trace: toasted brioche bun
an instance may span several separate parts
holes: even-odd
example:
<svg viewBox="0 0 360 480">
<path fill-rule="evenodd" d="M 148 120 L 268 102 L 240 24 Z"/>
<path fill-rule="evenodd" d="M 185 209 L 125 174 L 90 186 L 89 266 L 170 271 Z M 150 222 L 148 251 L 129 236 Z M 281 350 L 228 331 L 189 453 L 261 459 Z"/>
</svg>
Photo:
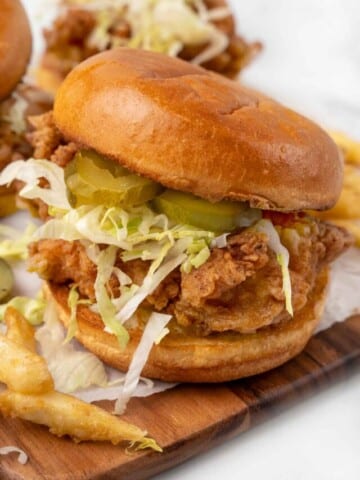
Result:
<svg viewBox="0 0 360 480">
<path fill-rule="evenodd" d="M 50 95 L 55 96 L 55 95 L 63 80 L 63 77 L 56 72 L 55 70 L 51 70 L 40 65 L 35 72 L 35 76 L 36 84 L 45 91 L 49 93 Z"/>
<path fill-rule="evenodd" d="M 24 74 L 31 55 L 31 47 L 32 43 L 31 36 L 31 31 L 26 13 L 20 1 L 18 0 L 0 0 L 0 75 L 1 79 L 0 86 L 0 100 L 9 95 Z"/>
<path fill-rule="evenodd" d="M 301 351 L 311 336 L 323 312 L 328 274 L 327 270 L 323 270 L 317 278 L 316 284 L 309 298 L 307 305 L 288 322 L 268 327 L 254 334 L 218 334 L 207 337 L 186 336 L 170 332 L 159 344 L 154 346 L 142 373 L 144 376 L 173 382 L 222 382 L 258 374 L 283 364 Z M 99 316 L 84 306 L 79 306 L 77 319 L 78 323 L 77 339 L 86 347 L 106 363 L 122 371 L 127 371 L 133 354 L 141 337 L 141 331 L 130 330 L 130 341 L 125 350 L 120 350 L 116 337 L 104 331 L 104 326 Z M 69 325 L 70 312 L 67 302 L 69 291 L 67 287 L 47 283 L 44 288 L 46 297 L 55 301 L 59 316 L 65 327 Z"/>
<path fill-rule="evenodd" d="M 67 77 L 58 91 L 55 101 L 54 116 L 56 124 L 68 140 L 72 140 L 111 158 L 131 170 L 173 189 L 189 192 L 212 201 L 226 199 L 246 201 L 259 208 L 284 210 L 325 209 L 334 205 L 340 193 L 342 182 L 342 162 L 337 146 L 325 132 L 311 121 L 268 98 L 233 81 L 180 60 L 145 51 L 120 48 L 98 54 L 78 65 Z"/>
</svg>

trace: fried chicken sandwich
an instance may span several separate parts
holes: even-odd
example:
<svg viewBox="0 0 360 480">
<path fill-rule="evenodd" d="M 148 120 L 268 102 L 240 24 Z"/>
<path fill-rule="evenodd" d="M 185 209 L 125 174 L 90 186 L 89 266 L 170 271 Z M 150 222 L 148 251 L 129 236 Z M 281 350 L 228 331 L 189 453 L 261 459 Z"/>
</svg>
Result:
<svg viewBox="0 0 360 480">
<path fill-rule="evenodd" d="M 124 46 L 160 52 L 172 56 L 176 56 L 227 76 L 234 77 L 248 64 L 261 48 L 260 42 L 249 43 L 236 33 L 235 21 L 226 0 L 64 0 L 60 4 L 59 13 L 50 27 L 44 30 L 45 48 L 37 74 L 39 85 L 51 92 L 55 92 L 65 77 L 78 63 L 95 54 L 108 49 Z"/>
<path fill-rule="evenodd" d="M 32 38 L 29 23 L 24 8 L 19 0 L 0 0 L 0 74 L 1 78 L 0 85 L 0 171 L 11 162 L 22 158 L 26 158 L 32 155 L 32 148 L 26 138 L 27 125 L 26 116 L 41 113 L 51 108 L 51 102 L 48 96 L 36 88 L 21 82 L 27 68 L 31 53 Z M 15 189 L 0 187 L 0 216 L 11 213 L 16 209 L 15 200 Z"/>
<path fill-rule="evenodd" d="M 183 61 L 156 53 L 119 48 L 96 55 L 77 66 L 64 81 L 57 95 L 53 112 L 37 118 L 32 140 L 35 150 L 35 159 L 10 165 L 1 176 L 2 185 L 17 178 L 27 183 L 21 193 L 25 198 L 40 199 L 46 222 L 40 227 L 30 248 L 30 268 L 45 279 L 47 295 L 56 303 L 60 316 L 68 331 L 105 362 L 121 370 L 127 371 L 133 358 L 144 367 L 142 375 L 169 381 L 220 382 L 260 373 L 284 363 L 302 350 L 319 322 L 323 309 L 331 262 L 352 243 L 345 230 L 310 217 L 304 211 L 327 209 L 335 203 L 341 189 L 342 163 L 337 147 L 322 129 L 307 119 L 264 96 L 224 77 Z"/>
</svg>

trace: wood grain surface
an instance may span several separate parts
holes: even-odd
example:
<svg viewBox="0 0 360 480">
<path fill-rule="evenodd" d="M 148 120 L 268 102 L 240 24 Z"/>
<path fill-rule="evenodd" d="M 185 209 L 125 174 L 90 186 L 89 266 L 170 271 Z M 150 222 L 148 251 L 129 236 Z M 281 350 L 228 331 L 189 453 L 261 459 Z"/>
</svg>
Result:
<svg viewBox="0 0 360 480">
<path fill-rule="evenodd" d="M 171 390 L 142 399 L 133 399 L 124 418 L 149 431 L 165 451 L 161 454 L 149 451 L 129 454 L 120 446 L 114 446 L 103 443 L 85 443 L 76 445 L 68 439 L 54 437 L 43 427 L 16 420 L 1 418 L 0 445 L 16 445 L 26 451 L 30 458 L 26 465 L 18 464 L 15 454 L 0 458 L 0 480 L 112 480 L 139 480 L 148 478 L 220 443 L 279 413 L 284 409 L 338 380 L 346 378 L 360 366 L 360 315 L 349 319 L 313 337 L 302 354 L 286 364 L 270 372 L 247 379 L 220 385 L 181 385 Z M 111 404 L 101 403 L 105 407 Z"/>
</svg>

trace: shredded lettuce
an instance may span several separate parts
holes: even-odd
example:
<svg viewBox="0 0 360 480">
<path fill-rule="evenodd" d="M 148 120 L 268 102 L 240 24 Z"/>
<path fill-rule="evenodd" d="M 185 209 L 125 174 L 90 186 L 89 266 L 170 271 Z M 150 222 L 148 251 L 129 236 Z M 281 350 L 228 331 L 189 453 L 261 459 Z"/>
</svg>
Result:
<svg viewBox="0 0 360 480">
<path fill-rule="evenodd" d="M 277 261 L 280 265 L 283 279 L 283 290 L 285 297 L 285 303 L 286 309 L 290 315 L 293 315 L 292 298 L 292 292 L 290 275 L 289 268 L 289 253 L 287 249 L 281 243 L 279 235 L 274 226 L 270 220 L 262 219 L 253 227 L 258 231 L 266 234 L 268 238 L 268 242 L 270 247 L 276 254 Z"/>
<path fill-rule="evenodd" d="M 204 45 L 203 51 L 193 59 L 193 63 L 200 64 L 210 60 L 225 50 L 229 42 L 227 35 L 220 30 L 211 22 L 223 19 L 230 15 L 230 11 L 227 7 L 213 8 L 209 9 L 202 0 L 115 0 L 91 1 L 81 3 L 81 7 L 93 11 L 96 16 L 96 26 L 87 41 L 90 47 L 94 47 L 101 50 L 118 46 L 126 46 L 161 52 L 176 57 L 185 45 Z M 125 21 L 131 33 L 130 38 L 122 38 L 112 33 L 112 27 L 120 20 Z M 78 4 L 78 0 L 72 0 L 71 4 Z"/>
<path fill-rule="evenodd" d="M 216 56 L 227 48 L 229 40 L 226 35 L 205 19 L 200 16 L 185 0 L 159 0 L 155 3 L 151 0 L 131 0 L 127 12 L 127 19 L 132 28 L 133 37 L 130 41 L 130 46 L 151 50 L 173 55 L 177 55 L 184 45 L 206 45 L 203 51 L 193 59 L 193 63 L 199 64 L 207 61 Z"/>
<path fill-rule="evenodd" d="M 139 382 L 141 373 L 148 358 L 153 344 L 155 343 L 167 333 L 163 331 L 171 318 L 171 315 L 166 315 L 158 313 L 152 313 L 147 323 L 138 346 L 133 356 L 127 373 L 125 379 L 121 394 L 117 400 L 115 406 L 115 413 L 119 415 L 123 413 L 130 398 L 132 397 Z"/>
<path fill-rule="evenodd" d="M 66 338 L 65 337 L 64 343 L 68 343 L 75 335 L 78 327 L 77 322 L 77 307 L 79 299 L 79 295 L 76 289 L 76 284 L 70 290 L 68 298 L 68 305 L 70 309 L 70 315 Z"/>
<path fill-rule="evenodd" d="M 121 324 L 130 319 L 142 301 L 153 292 L 165 277 L 173 270 L 188 260 L 187 271 L 198 267 L 205 262 L 210 254 L 209 245 L 214 236 L 213 233 L 186 226 L 170 226 L 166 216 L 156 214 L 146 206 L 132 207 L 126 211 L 118 207 L 90 206 L 81 207 L 64 212 L 57 212 L 58 217 L 50 220 L 40 227 L 34 235 L 34 239 L 38 240 L 44 238 L 62 239 L 70 241 L 79 240 L 87 243 L 87 255 L 98 267 L 95 285 L 96 307 L 104 322 L 107 331 L 116 334 L 121 345 L 126 345 L 127 337 Z M 123 261 L 138 259 L 153 261 L 141 286 L 130 285 L 131 280 L 115 267 L 116 254 L 119 248 L 122 250 L 121 257 Z M 113 273 L 120 278 L 120 297 L 110 299 L 105 285 Z M 94 247 L 100 243 L 109 247 L 101 252 Z"/>
<path fill-rule="evenodd" d="M 96 25 L 88 39 L 88 45 L 97 48 L 101 51 L 106 49 L 112 42 L 112 35 L 110 34 L 110 30 L 113 24 L 113 13 L 111 9 L 105 9 L 107 8 L 99 10 L 96 14 Z"/>
<path fill-rule="evenodd" d="M 185 272 L 190 272 L 192 268 L 198 268 L 209 258 L 211 243 L 215 236 L 214 232 L 202 230 L 193 226 L 173 224 L 165 214 L 158 214 L 145 204 L 139 206 L 123 208 L 116 206 L 109 208 L 103 205 L 82 205 L 73 209 L 68 202 L 63 169 L 46 160 L 30 160 L 26 162 L 14 162 L 0 174 L 0 184 L 5 184 L 18 177 L 26 183 L 19 195 L 29 198 L 39 197 L 47 204 L 51 213 L 54 217 L 40 226 L 32 236 L 32 240 L 51 239 L 62 239 L 68 241 L 80 241 L 85 247 L 88 257 L 98 267 L 94 288 L 96 301 L 90 308 L 101 316 L 106 330 L 116 336 L 122 348 L 127 344 L 129 336 L 125 323 L 134 318 L 137 309 L 147 296 L 151 295 L 158 286 L 172 271 L 180 266 Z M 119 256 L 123 262 L 138 259 L 151 262 L 149 269 L 141 285 L 137 285 L 115 265 Z M 69 294 L 70 323 L 66 341 L 72 338 L 76 331 L 76 307 L 81 301 L 74 287 Z M 119 295 L 110 298 L 108 283 L 114 277 L 118 278 L 120 284 Z M 46 189 L 37 186 L 41 178 L 46 178 L 48 183 Z M 250 218 L 243 219 L 246 225 L 258 218 L 255 211 Z"/>
<path fill-rule="evenodd" d="M 27 258 L 28 254 L 27 248 L 29 243 L 32 241 L 32 237 L 37 227 L 30 222 L 23 233 L 11 227 L 4 225 L 0 225 L 0 237 L 4 238 L 0 242 L 0 258 L 8 258 L 22 260 Z"/>
<path fill-rule="evenodd" d="M 25 451 L 15 446 L 3 446 L 5 447 L 0 447 L 0 455 L 7 455 L 14 452 L 19 454 L 17 459 L 19 463 L 23 465 L 27 463 L 28 459 L 28 456 Z"/>
<path fill-rule="evenodd" d="M 57 316 L 56 306 L 53 301 L 48 301 L 44 316 L 44 325 L 39 328 L 35 335 L 37 341 L 39 342 L 42 355 L 46 360 L 50 371 L 55 383 L 56 390 L 66 393 L 70 393 L 79 389 L 83 389 L 92 385 L 107 386 L 107 375 L 103 364 L 96 356 L 89 352 L 76 350 L 73 344 L 65 342 L 64 338 L 65 336 L 63 327 Z"/>
<path fill-rule="evenodd" d="M 188 273 L 192 270 L 193 267 L 197 268 L 201 266 L 208 259 L 210 255 L 210 251 L 208 243 L 205 239 L 200 239 L 198 240 L 194 240 L 188 247 L 186 252 L 188 256 L 185 262 L 182 264 L 181 269 L 183 272 Z"/>
<path fill-rule="evenodd" d="M 215 248 L 225 248 L 227 244 L 227 238 L 229 235 L 229 233 L 225 233 L 215 238 L 211 241 L 211 247 Z"/>
<path fill-rule="evenodd" d="M 107 282 L 109 281 L 113 270 L 116 258 L 117 250 L 114 246 L 111 246 L 100 252 L 95 263 L 97 266 L 97 275 L 94 286 L 98 310 L 105 325 L 107 331 L 115 335 L 122 349 L 125 347 L 129 339 L 129 334 L 125 327 L 121 323 L 116 320 L 116 309 L 109 296 L 106 287 Z"/>
<path fill-rule="evenodd" d="M 7 185 L 16 179 L 23 181 L 25 185 L 19 193 L 23 198 L 32 199 L 38 198 L 42 200 L 48 205 L 67 210 L 70 208 L 66 193 L 66 187 L 64 179 L 64 170 L 54 163 L 46 160 L 30 159 L 25 161 L 21 160 L 11 163 L 0 173 L 0 185 Z M 43 188 L 39 186 L 39 182 L 43 177 L 50 183 L 50 188 Z"/>
<path fill-rule="evenodd" d="M 46 303 L 40 295 L 36 298 L 31 298 L 19 296 L 13 297 L 10 301 L 5 304 L 0 305 L 0 321 L 3 322 L 5 312 L 8 306 L 12 306 L 22 314 L 30 324 L 35 325 L 40 325 L 43 321 L 43 316 Z"/>
<path fill-rule="evenodd" d="M 68 305 L 70 309 L 70 315 L 66 338 L 65 337 L 64 343 L 68 343 L 75 335 L 77 331 L 77 306 L 83 304 L 87 305 L 91 304 L 91 301 L 86 299 L 79 299 L 79 294 L 77 291 L 77 285 L 73 285 L 70 290 L 68 297 Z"/>
<path fill-rule="evenodd" d="M 164 278 L 172 271 L 180 265 L 186 258 L 186 253 L 181 253 L 175 256 L 170 256 L 160 268 L 153 274 L 148 273 L 145 278 L 140 288 L 136 292 L 117 314 L 115 317 L 123 323 L 129 319 L 130 319 L 144 299 L 154 291 Z"/>
<path fill-rule="evenodd" d="M 202 15 L 203 20 L 212 21 L 218 21 L 226 18 L 232 15 L 231 10 L 227 7 L 219 7 L 215 8 L 210 9 L 212 10 L 207 10 L 205 11 L 203 17 Z"/>
<path fill-rule="evenodd" d="M 205 263 L 210 256 L 210 250 L 208 246 L 205 246 L 192 258 L 190 260 L 191 265 L 195 267 L 195 268 L 199 268 L 201 265 Z"/>
<path fill-rule="evenodd" d="M 12 95 L 14 102 L 9 111 L 8 114 L 3 117 L 3 120 L 9 123 L 12 131 L 17 134 L 20 135 L 26 131 L 26 124 L 25 113 L 28 106 L 28 101 L 24 97 L 20 95 L 15 91 Z"/>
</svg>

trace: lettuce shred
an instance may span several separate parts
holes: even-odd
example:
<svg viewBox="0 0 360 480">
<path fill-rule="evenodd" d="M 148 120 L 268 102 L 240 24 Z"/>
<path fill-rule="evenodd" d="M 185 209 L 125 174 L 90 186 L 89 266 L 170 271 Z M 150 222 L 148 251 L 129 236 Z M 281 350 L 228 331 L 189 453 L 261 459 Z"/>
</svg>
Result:
<svg viewBox="0 0 360 480">
<path fill-rule="evenodd" d="M 25 451 L 15 446 L 3 446 L 5 447 L 0 447 L 0 455 L 7 455 L 11 453 L 18 453 L 18 459 L 17 459 L 20 464 L 24 465 L 26 464 L 28 460 L 28 456 Z"/>
<path fill-rule="evenodd" d="M 158 313 L 152 313 L 147 323 L 139 344 L 132 358 L 122 389 L 122 391 L 115 405 L 115 413 L 119 415 L 124 412 L 128 401 L 132 397 L 139 382 L 141 373 L 143 369 L 151 350 L 152 346 L 160 340 L 168 331 L 163 332 L 172 316 Z"/>
<path fill-rule="evenodd" d="M 70 315 L 66 338 L 65 337 L 64 343 L 68 343 L 76 334 L 78 326 L 77 325 L 77 306 L 83 304 L 87 305 L 91 304 L 91 301 L 86 299 L 79 299 L 79 294 L 77 290 L 77 285 L 73 285 L 70 290 L 68 297 L 68 305 L 70 309 Z"/>
<path fill-rule="evenodd" d="M 13 228 L 6 225 L 0 225 L 0 258 L 8 258 L 18 260 L 23 260 L 27 258 L 28 254 L 28 249 L 27 251 L 28 244 L 32 241 L 32 237 L 37 228 L 34 224 L 30 223 L 26 228 L 24 232 L 20 232 Z"/>
<path fill-rule="evenodd" d="M 232 14 L 228 7 L 208 8 L 204 0 L 102 0 L 82 2 L 80 7 L 93 11 L 96 19 L 96 25 L 87 41 L 89 46 L 99 50 L 121 46 L 126 46 L 159 52 L 176 57 L 185 45 L 203 45 L 203 50 L 191 61 L 196 64 L 207 62 L 221 53 L 227 48 L 229 41 L 227 35 L 215 26 L 212 22 L 221 20 Z M 112 29 L 117 21 L 125 21 L 131 33 L 130 38 L 122 38 L 112 33 Z M 78 4 L 79 0 L 71 0 L 71 4 Z"/>
<path fill-rule="evenodd" d="M 8 114 L 3 117 L 4 121 L 9 123 L 12 131 L 18 135 L 23 134 L 26 130 L 26 124 L 25 113 L 28 106 L 28 101 L 24 97 L 20 95 L 15 91 L 12 95 L 14 102 L 10 108 Z"/>
<path fill-rule="evenodd" d="M 53 207 L 66 210 L 70 208 L 66 193 L 66 187 L 64 179 L 64 170 L 56 164 L 46 160 L 34 159 L 25 160 L 21 160 L 10 163 L 1 173 L 0 178 L 0 185 L 7 185 L 16 179 L 23 181 L 25 185 L 18 194 L 24 198 L 29 199 L 39 198 L 47 204 Z M 45 178 L 50 184 L 51 188 L 43 188 L 38 185 L 41 178 Z"/>
<path fill-rule="evenodd" d="M 262 219 L 254 227 L 256 230 L 267 235 L 270 248 L 275 252 L 278 264 L 279 264 L 281 269 L 283 280 L 283 290 L 285 297 L 285 303 L 286 309 L 289 314 L 293 316 L 292 297 L 292 291 L 290 275 L 289 268 L 289 253 L 285 246 L 282 244 L 278 233 L 274 226 L 270 220 Z"/>
<path fill-rule="evenodd" d="M 124 348 L 128 342 L 129 338 L 129 334 L 125 327 L 121 323 L 116 320 L 116 308 L 110 298 L 106 288 L 106 284 L 110 279 L 115 264 L 117 249 L 113 246 L 111 246 L 100 252 L 97 257 L 95 263 L 97 266 L 97 275 L 94 286 L 98 310 L 108 332 L 116 335 L 121 348 Z"/>
<path fill-rule="evenodd" d="M 65 341 L 64 329 L 58 318 L 56 307 L 53 301 L 48 301 L 43 317 L 44 323 L 37 331 L 35 335 L 36 339 L 40 346 L 41 353 L 47 362 L 49 369 L 54 380 L 56 389 L 64 393 L 70 393 L 79 389 L 83 389 L 93 385 L 104 386 L 108 385 L 107 375 L 103 364 L 96 356 L 89 352 L 76 349 L 74 345 Z M 79 304 L 76 300 L 77 294 L 76 289 L 73 287 L 72 292 L 73 299 L 68 302 L 72 304 Z"/>
<path fill-rule="evenodd" d="M 29 323 L 35 326 L 40 325 L 43 321 L 43 317 L 44 311 L 46 304 L 44 299 L 40 295 L 36 298 L 31 298 L 20 296 L 13 297 L 10 301 L 4 304 L 0 305 L 0 322 L 4 321 L 4 315 L 6 310 L 8 306 L 11 306 L 20 312 L 26 319 Z"/>
</svg>

